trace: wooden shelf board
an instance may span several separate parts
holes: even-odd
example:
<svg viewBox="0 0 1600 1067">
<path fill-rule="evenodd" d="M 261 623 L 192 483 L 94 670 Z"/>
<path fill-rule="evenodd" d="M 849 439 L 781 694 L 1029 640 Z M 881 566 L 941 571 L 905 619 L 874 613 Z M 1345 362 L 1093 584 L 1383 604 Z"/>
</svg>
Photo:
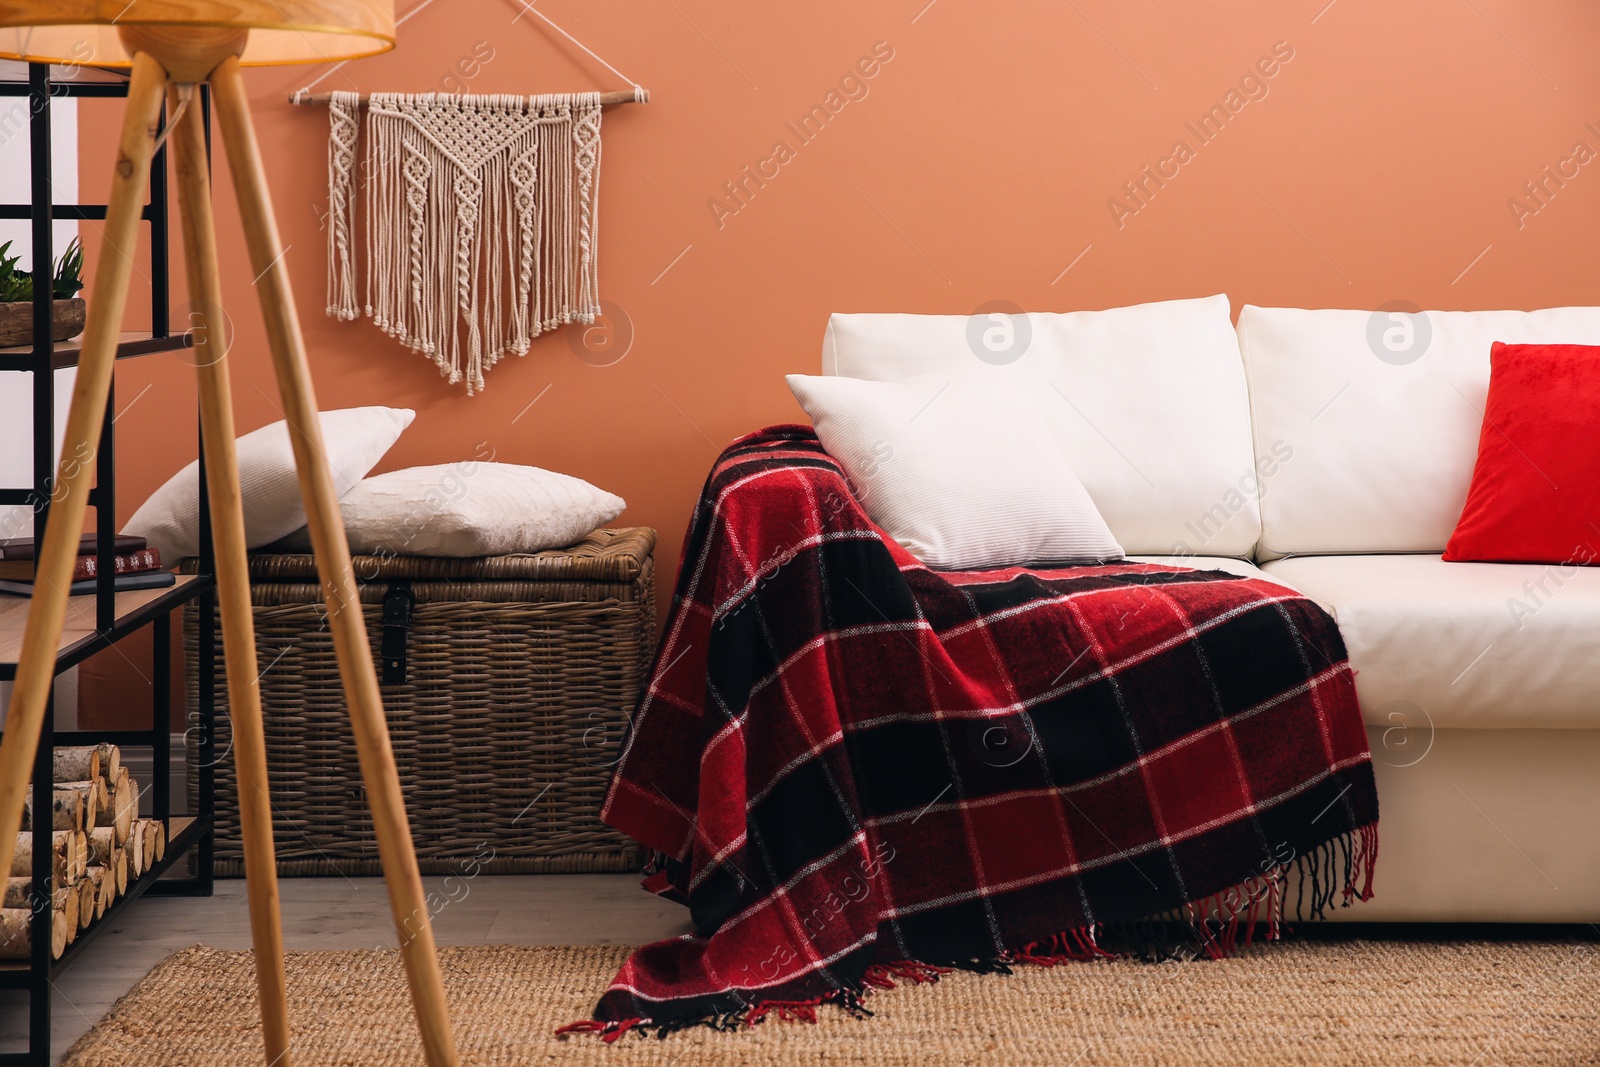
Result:
<svg viewBox="0 0 1600 1067">
<path fill-rule="evenodd" d="M 31 598 L 0 593 L 0 663 L 15 664 L 19 659 Z M 70 596 L 61 637 L 57 647 L 57 656 L 64 655 L 82 642 L 94 640 L 99 636 L 96 630 L 96 595 Z M 155 606 L 165 598 L 183 599 L 190 592 L 184 588 L 201 576 L 179 574 L 173 587 L 131 590 L 114 593 L 118 621 Z"/>
<path fill-rule="evenodd" d="M 148 333 L 126 332 L 121 334 L 117 350 L 117 359 L 130 358 L 149 354 L 174 351 L 188 347 L 188 337 L 182 333 L 163 337 L 153 337 Z M 81 355 L 82 335 L 55 344 L 50 363 L 55 370 L 76 366 Z M 33 357 L 33 345 L 0 348 L 0 366 L 11 364 L 14 368 L 19 361 L 31 361 Z"/>
</svg>

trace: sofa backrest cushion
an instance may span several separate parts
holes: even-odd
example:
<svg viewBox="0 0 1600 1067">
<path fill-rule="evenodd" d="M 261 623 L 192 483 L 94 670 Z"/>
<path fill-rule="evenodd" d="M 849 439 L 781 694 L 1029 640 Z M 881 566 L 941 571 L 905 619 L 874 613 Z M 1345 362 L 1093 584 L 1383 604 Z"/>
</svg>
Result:
<svg viewBox="0 0 1600 1067">
<path fill-rule="evenodd" d="M 835 314 L 830 319 L 823 350 L 823 373 L 879 381 L 896 381 L 972 365 L 975 360 L 1017 369 L 1018 401 L 1038 406 L 1115 537 L 1129 554 L 1250 556 L 1260 532 L 1247 394 L 1227 297 L 1221 295 L 1090 312 L 996 315 Z M 1029 387 L 1043 376 L 1049 388 Z"/>
<path fill-rule="evenodd" d="M 1238 335 L 1249 384 L 1257 452 L 1277 445 L 1282 460 L 1261 485 L 1262 533 L 1259 555 L 1263 560 L 1291 554 L 1442 551 L 1462 511 L 1474 466 L 1489 377 L 1491 344 L 1500 342 L 1600 344 L 1600 308 L 1559 308 L 1536 311 L 1423 312 L 1265 308 L 1247 305 L 1240 312 Z"/>
</svg>

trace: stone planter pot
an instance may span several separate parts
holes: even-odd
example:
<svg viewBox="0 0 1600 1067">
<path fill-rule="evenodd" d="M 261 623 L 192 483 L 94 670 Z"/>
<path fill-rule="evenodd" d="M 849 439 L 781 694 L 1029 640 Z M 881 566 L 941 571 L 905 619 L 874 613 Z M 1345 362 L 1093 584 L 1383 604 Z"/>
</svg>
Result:
<svg viewBox="0 0 1600 1067">
<path fill-rule="evenodd" d="M 34 306 L 31 301 L 0 302 L 0 348 L 31 345 L 33 337 L 33 316 Z M 75 337 L 83 331 L 86 317 L 86 304 L 82 298 L 56 299 L 53 304 L 52 338 L 57 342 Z"/>
</svg>

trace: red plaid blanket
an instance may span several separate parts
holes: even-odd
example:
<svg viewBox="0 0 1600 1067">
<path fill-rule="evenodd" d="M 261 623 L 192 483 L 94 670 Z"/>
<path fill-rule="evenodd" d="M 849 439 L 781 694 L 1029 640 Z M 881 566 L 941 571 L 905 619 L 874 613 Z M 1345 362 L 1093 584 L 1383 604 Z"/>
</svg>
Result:
<svg viewBox="0 0 1600 1067">
<path fill-rule="evenodd" d="M 649 886 L 687 902 L 696 933 L 639 948 L 580 1028 L 614 1039 L 630 1028 L 753 1022 L 769 1013 L 809 1015 L 823 1001 L 862 1012 L 860 995 L 897 977 L 926 981 L 951 966 L 979 969 L 1118 953 L 1226 952 L 1240 931 L 1274 935 L 1288 896 L 1302 915 L 1370 894 L 1378 810 L 1369 754 L 1344 647 L 1333 620 L 1305 597 L 1264 580 L 1143 563 L 944 574 L 926 568 L 871 523 L 809 427 L 779 426 L 739 440 L 717 461 L 692 520 L 667 629 L 604 808 L 604 820 L 660 853 Z"/>
</svg>

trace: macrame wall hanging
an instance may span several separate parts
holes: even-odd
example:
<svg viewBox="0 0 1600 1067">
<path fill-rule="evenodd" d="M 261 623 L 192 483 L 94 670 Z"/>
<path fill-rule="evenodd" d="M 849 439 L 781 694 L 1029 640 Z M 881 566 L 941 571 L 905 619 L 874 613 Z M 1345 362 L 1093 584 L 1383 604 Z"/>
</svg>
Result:
<svg viewBox="0 0 1600 1067">
<path fill-rule="evenodd" d="M 465 382 L 468 396 L 484 390 L 484 373 L 508 353 L 526 355 L 533 337 L 563 324 L 592 323 L 599 312 L 597 244 L 601 113 L 603 105 L 646 101 L 649 95 L 635 83 L 631 91 L 527 96 L 334 92 L 314 97 L 306 87 L 291 97 L 295 103 L 326 102 L 330 108 L 327 314 L 348 321 L 364 315 L 406 347 L 429 357 L 451 384 Z M 614 73 L 621 74 L 532 7 L 525 7 Z M 357 199 L 366 202 L 358 239 Z"/>
</svg>

